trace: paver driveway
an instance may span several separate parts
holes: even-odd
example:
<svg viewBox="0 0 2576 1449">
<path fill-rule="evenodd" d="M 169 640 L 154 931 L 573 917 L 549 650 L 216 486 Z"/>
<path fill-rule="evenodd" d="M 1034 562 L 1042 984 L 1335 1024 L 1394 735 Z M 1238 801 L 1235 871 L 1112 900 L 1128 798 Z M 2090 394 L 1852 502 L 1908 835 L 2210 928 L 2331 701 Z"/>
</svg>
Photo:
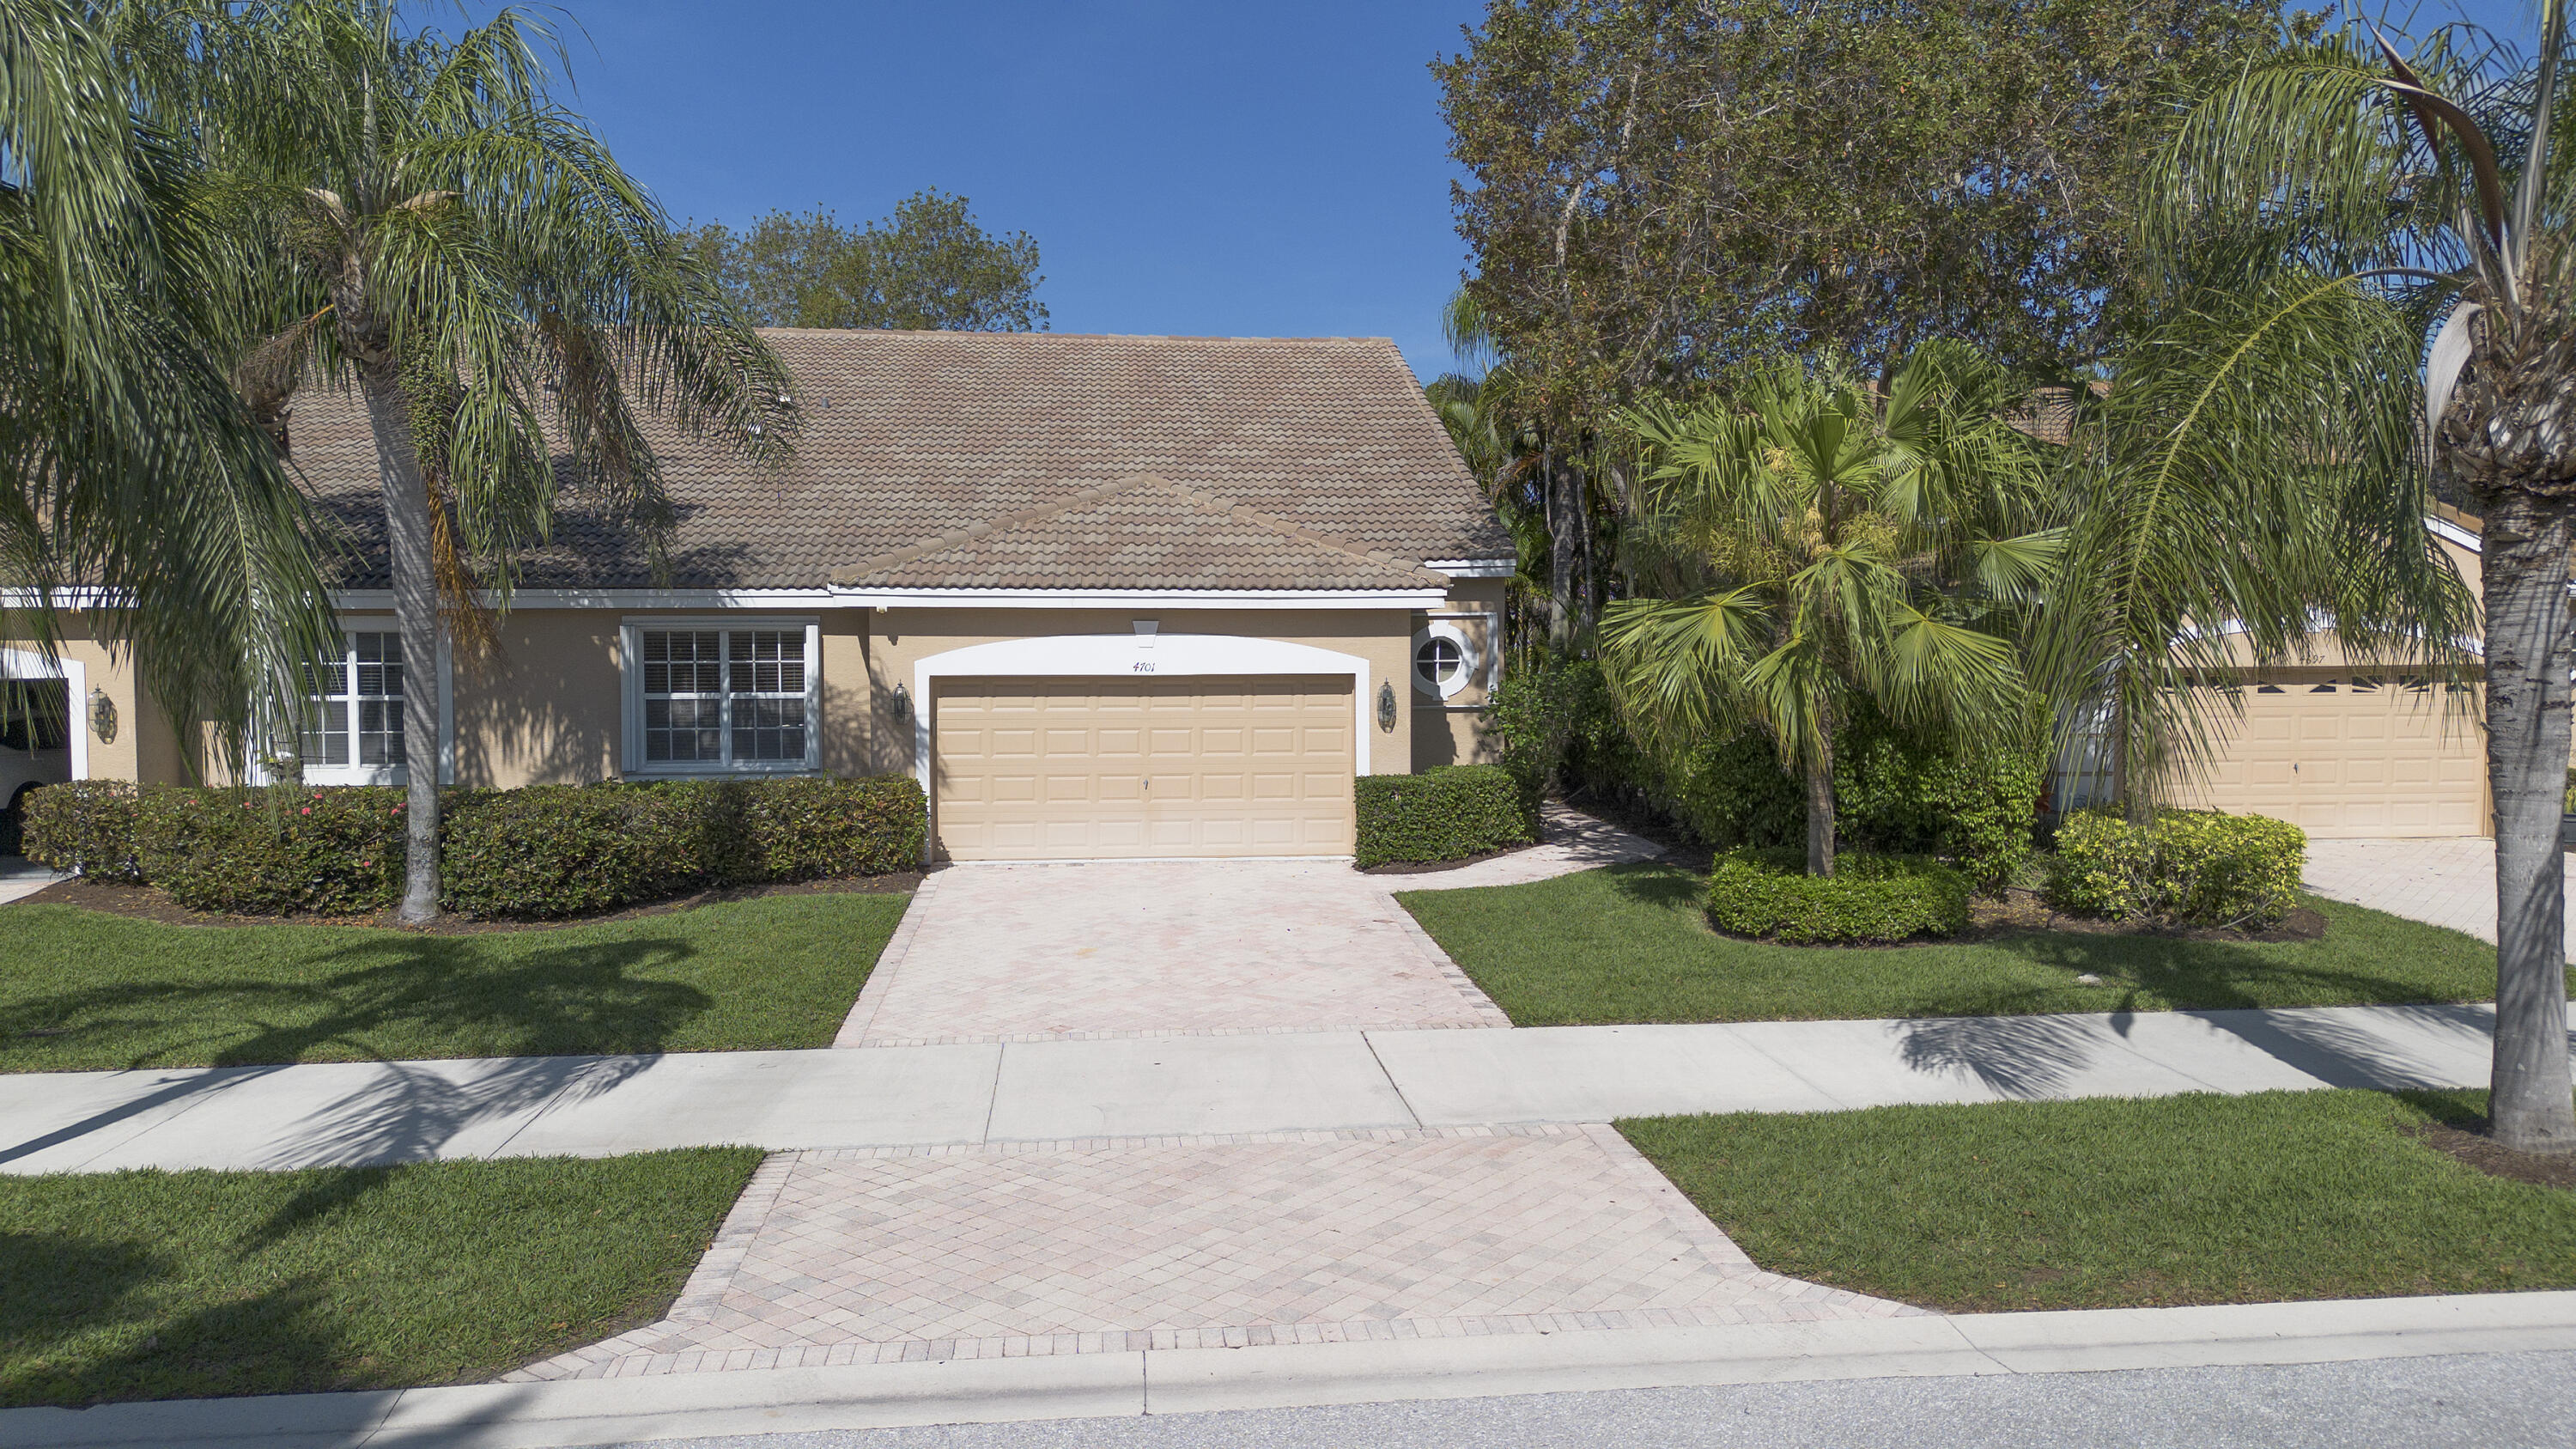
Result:
<svg viewBox="0 0 2576 1449">
<path fill-rule="evenodd" d="M 1896 1316 L 1917 1309 L 1761 1271 L 1608 1126 L 1061 1142 L 985 1148 L 817 1151 L 774 1157 L 761 1169 L 666 1320 L 512 1374 L 512 1380 L 623 1376 L 882 1362 Z"/>
<path fill-rule="evenodd" d="M 1212 860 L 958 865 L 929 876 L 840 1034 L 838 1045 L 863 1046 L 1369 1028 L 1506 1026 L 1508 1022 L 1388 895 L 1382 883 L 1406 878 L 1362 876 L 1345 861 Z"/>
<path fill-rule="evenodd" d="M 2310 840 L 2304 883 L 2315 894 L 2462 931 L 2490 942 L 2496 941 L 2496 898 L 2492 839 L 2472 838 Z M 2567 957 L 2576 962 L 2576 908 L 2566 917 Z M 2576 905 L 2576 874 L 2571 874 L 2567 888 Z"/>
</svg>

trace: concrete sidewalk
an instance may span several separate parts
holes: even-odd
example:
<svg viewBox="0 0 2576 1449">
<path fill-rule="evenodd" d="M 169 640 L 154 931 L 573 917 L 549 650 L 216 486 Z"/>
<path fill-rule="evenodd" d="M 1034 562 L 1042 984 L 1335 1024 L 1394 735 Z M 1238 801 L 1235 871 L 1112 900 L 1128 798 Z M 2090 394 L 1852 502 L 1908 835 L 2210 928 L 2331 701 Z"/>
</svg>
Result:
<svg viewBox="0 0 2576 1449">
<path fill-rule="evenodd" d="M 1696 1112 L 1837 1110 L 1887 1104 L 2353 1087 L 2481 1086 L 2488 1080 L 2492 1007 L 2465 1005 L 1487 1030 L 1387 1031 L 1005 1043 L 872 1049 L 504 1059 L 0 1075 L 0 1170 L 22 1174 L 135 1167 L 256 1169 L 526 1155 L 596 1156 L 691 1145 L 744 1144 L 780 1150 L 1601 1122 L 1625 1116 Z"/>
<path fill-rule="evenodd" d="M 733 1435 L 1080 1418 L 1680 1386 L 2105 1371 L 2196 1366 L 2343 1362 L 2576 1348 L 2576 1293 L 2544 1292 L 2452 1297 L 1905 1318 L 1410 1341 L 1145 1350 L 1064 1358 L 977 1359 L 640 1379 L 603 1379 L 0 1411 L 0 1449 L 110 1449 L 247 1445 L 276 1449 L 523 1449 Z"/>
</svg>

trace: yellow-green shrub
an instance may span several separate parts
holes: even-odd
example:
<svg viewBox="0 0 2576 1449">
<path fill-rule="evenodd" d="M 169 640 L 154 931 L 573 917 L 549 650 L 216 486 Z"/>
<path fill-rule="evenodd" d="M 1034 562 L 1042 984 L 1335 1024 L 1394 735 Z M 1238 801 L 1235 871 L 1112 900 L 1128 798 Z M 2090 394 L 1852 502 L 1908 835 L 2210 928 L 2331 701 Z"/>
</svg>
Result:
<svg viewBox="0 0 2576 1449">
<path fill-rule="evenodd" d="M 1883 942 L 1954 934 L 1969 921 L 1970 881 L 1957 871 L 1927 858 L 1852 853 L 1837 856 L 1835 876 L 1821 877 L 1805 874 L 1803 852 L 1745 847 L 1721 853 L 1714 861 L 1705 899 L 1711 924 L 1733 935 L 1773 938 L 1788 944 Z"/>
<path fill-rule="evenodd" d="M 2224 926 L 2275 922 L 2295 905 L 2304 867 L 2305 835 L 2296 825 L 2267 817 L 2202 811 L 2161 811 L 2151 825 L 2137 827 L 2111 811 L 2082 811 L 2060 823 L 2046 891 L 2050 904 L 2069 913 L 2106 919 Z"/>
</svg>

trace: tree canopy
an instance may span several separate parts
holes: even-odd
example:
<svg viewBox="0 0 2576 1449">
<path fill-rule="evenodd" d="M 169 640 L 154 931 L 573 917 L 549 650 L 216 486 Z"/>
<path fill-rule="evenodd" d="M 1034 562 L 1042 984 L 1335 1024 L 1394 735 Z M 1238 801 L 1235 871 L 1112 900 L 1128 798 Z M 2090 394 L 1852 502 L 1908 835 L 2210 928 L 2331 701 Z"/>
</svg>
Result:
<svg viewBox="0 0 2576 1449">
<path fill-rule="evenodd" d="M 1950 336 L 2018 369 L 2066 370 L 2102 354 L 2106 293 L 2121 264 L 2121 215 L 2153 133 L 2178 95 L 2273 47 L 2280 30 L 2278 0 L 1495 0 L 1460 54 L 1435 62 L 1455 159 L 1469 174 L 1453 191 L 1459 230 L 1475 254 L 1471 290 L 1498 342 L 1546 382 L 1555 412 L 1628 399 L 1746 357 L 1841 348 L 1883 372 L 1924 338 Z"/>
<path fill-rule="evenodd" d="M 967 199 L 926 188 L 899 204 L 891 217 L 849 229 L 829 211 L 767 213 L 740 233 L 713 222 L 686 232 L 686 239 L 742 309 L 759 325 L 982 331 L 1045 330 L 1048 310 L 1034 295 L 1043 281 L 1038 243 L 1028 233 L 990 234 L 973 218 Z"/>
</svg>

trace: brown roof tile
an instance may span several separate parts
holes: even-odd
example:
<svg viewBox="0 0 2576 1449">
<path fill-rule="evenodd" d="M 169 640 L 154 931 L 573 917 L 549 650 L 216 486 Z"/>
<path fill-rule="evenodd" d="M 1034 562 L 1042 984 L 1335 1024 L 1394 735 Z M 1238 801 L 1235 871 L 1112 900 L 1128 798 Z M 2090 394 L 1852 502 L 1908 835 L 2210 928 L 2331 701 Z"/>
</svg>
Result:
<svg viewBox="0 0 2576 1449">
<path fill-rule="evenodd" d="M 779 329 L 766 334 L 796 377 L 805 420 L 796 458 L 771 477 L 665 427 L 651 430 L 679 513 L 669 583 L 677 587 L 820 587 L 833 578 L 891 579 L 895 554 L 908 586 L 964 586 L 1002 571 L 1032 587 L 1375 588 L 1413 584 L 1423 559 L 1508 557 L 1513 551 L 1393 345 L 1384 339 L 1245 339 Z M 355 397 L 319 391 L 299 397 L 292 423 L 293 459 L 347 539 L 344 586 L 381 587 L 386 576 L 371 443 Z M 525 587 L 641 587 L 653 582 L 641 540 L 626 526 L 567 492 L 548 543 L 522 554 Z M 964 531 L 1023 514 L 1024 522 L 968 541 Z M 1129 524 L 1153 530 L 1119 543 L 1112 535 Z"/>
</svg>

